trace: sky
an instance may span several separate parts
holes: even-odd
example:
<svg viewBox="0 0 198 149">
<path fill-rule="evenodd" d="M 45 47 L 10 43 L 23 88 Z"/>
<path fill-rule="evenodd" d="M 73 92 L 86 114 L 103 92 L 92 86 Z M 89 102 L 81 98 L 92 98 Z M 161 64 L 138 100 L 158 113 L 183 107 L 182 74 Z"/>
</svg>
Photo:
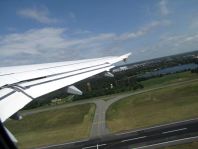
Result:
<svg viewBox="0 0 198 149">
<path fill-rule="evenodd" d="M 198 50 L 198 0 L 57 0 L 0 0 L 0 67 L 15 65 L 21 65 L 43 63 L 101 57 L 106 56 L 122 55 L 131 51 L 132 55 L 129 59 L 129 62 L 135 62 L 159 57 L 181 53 L 185 52 Z"/>
</svg>

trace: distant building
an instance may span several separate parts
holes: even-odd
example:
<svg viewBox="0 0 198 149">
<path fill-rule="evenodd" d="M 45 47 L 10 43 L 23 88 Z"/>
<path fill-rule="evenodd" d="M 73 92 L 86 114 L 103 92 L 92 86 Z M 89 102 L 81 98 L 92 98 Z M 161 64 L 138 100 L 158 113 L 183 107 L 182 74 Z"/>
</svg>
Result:
<svg viewBox="0 0 198 149">
<path fill-rule="evenodd" d="M 128 70 L 128 67 L 126 66 L 122 66 L 120 67 L 119 67 L 113 70 L 113 72 L 117 72 L 124 71 Z"/>
<path fill-rule="evenodd" d="M 193 58 L 197 58 L 198 60 L 198 55 L 192 55 Z"/>
<path fill-rule="evenodd" d="M 56 98 L 56 99 L 51 100 L 51 105 L 55 105 L 60 104 L 64 101 L 61 99 Z"/>
</svg>

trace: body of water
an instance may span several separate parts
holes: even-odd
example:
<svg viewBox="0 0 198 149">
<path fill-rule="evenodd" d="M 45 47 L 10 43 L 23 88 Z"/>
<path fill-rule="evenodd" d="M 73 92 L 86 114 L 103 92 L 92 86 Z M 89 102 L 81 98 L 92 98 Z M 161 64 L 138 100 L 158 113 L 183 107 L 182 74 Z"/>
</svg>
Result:
<svg viewBox="0 0 198 149">
<path fill-rule="evenodd" d="M 157 76 L 167 74 L 173 73 L 180 72 L 188 70 L 192 70 L 198 68 L 198 64 L 192 63 L 188 64 L 187 64 L 175 66 L 161 69 L 159 70 L 154 71 L 145 73 L 143 76 L 140 77 L 146 77 Z"/>
</svg>

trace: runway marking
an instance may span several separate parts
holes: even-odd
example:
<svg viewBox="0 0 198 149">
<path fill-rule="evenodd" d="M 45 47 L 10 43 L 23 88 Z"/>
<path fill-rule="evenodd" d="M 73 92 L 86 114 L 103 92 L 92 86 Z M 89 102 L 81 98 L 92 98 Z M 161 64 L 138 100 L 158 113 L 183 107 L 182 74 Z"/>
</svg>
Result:
<svg viewBox="0 0 198 149">
<path fill-rule="evenodd" d="M 180 129 L 172 130 L 164 132 L 161 133 L 164 134 L 175 132 L 186 130 L 188 128 L 182 128 Z"/>
<path fill-rule="evenodd" d="M 134 132 L 132 132 L 128 131 L 130 132 L 125 132 L 117 134 L 114 135 L 122 135 L 132 133 Z"/>
<path fill-rule="evenodd" d="M 193 139 L 198 139 L 198 136 L 194 136 L 196 137 L 192 137 L 180 139 L 171 141 L 164 142 L 155 144 L 148 145 L 135 148 L 133 149 L 142 149 L 155 146 L 157 145 L 161 145 L 169 143 L 177 142 L 182 141 Z"/>
<path fill-rule="evenodd" d="M 140 137 L 134 138 L 123 140 L 120 142 L 126 142 L 134 140 L 143 139 L 141 138 L 146 138 L 148 136 L 144 136 Z"/>
<path fill-rule="evenodd" d="M 97 145 L 85 147 L 81 149 L 86 149 L 90 148 L 97 147 L 97 148 L 101 146 L 105 146 L 107 144 L 97 144 Z"/>
<path fill-rule="evenodd" d="M 145 128 L 135 130 L 121 133 L 115 134 L 116 135 L 120 135 L 132 133 L 139 132 L 139 131 L 153 129 L 161 127 L 170 126 L 175 124 L 184 123 L 192 121 L 194 121 L 198 120 L 198 118 L 193 118 L 195 119 L 192 119 L 181 121 L 171 123 L 159 125 Z"/>
</svg>

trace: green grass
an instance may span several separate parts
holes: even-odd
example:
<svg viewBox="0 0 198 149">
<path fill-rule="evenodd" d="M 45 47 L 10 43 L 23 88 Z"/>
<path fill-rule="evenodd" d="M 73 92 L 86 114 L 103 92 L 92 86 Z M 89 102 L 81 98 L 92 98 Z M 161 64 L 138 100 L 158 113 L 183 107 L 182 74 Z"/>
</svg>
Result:
<svg viewBox="0 0 198 149">
<path fill-rule="evenodd" d="M 141 82 L 142 85 L 146 88 L 153 87 L 161 85 L 166 85 L 168 84 L 180 82 L 194 79 L 198 79 L 198 74 L 192 73 L 188 71 L 189 72 L 184 72 L 172 74 L 167 75 L 160 77 L 154 78 L 144 81 Z"/>
<path fill-rule="evenodd" d="M 167 75 L 160 77 L 150 79 L 145 81 L 141 81 L 140 83 L 144 86 L 144 89 L 148 89 L 156 87 L 158 87 L 171 84 L 180 82 L 194 80 L 194 79 L 198 79 L 198 75 L 194 73 L 191 73 L 189 70 L 188 72 L 184 72 L 172 74 Z M 131 90 L 133 91 L 127 91 L 119 93 L 115 93 L 115 94 L 108 95 L 92 98 L 93 99 L 98 99 L 98 98 L 103 100 L 106 101 L 107 101 L 119 95 L 125 94 L 128 93 L 140 91 L 141 90 L 135 90 L 137 91 Z"/>
<path fill-rule="evenodd" d="M 191 142 L 193 143 L 182 144 L 168 147 L 164 148 L 165 149 L 198 149 L 198 142 Z"/>
<path fill-rule="evenodd" d="M 107 124 L 111 131 L 116 132 L 124 130 L 134 129 L 139 128 L 146 127 L 158 124 L 161 124 L 169 122 L 191 118 L 198 117 L 198 81 L 195 81 L 181 86 L 181 85 L 176 86 L 157 90 L 136 95 L 131 96 L 121 100 L 111 105 L 106 114 L 107 116 Z"/>
<path fill-rule="evenodd" d="M 30 115 L 25 117 L 24 118 L 23 120 L 19 121 L 10 120 L 6 122 L 6 127 L 15 135 L 19 142 L 19 148 L 34 148 L 39 146 L 43 146 L 51 144 L 62 143 L 68 141 L 84 138 L 87 138 L 89 135 L 95 109 L 95 105 L 93 104 L 82 104 L 84 105 L 80 105 L 72 107 L 53 110 Z"/>
</svg>

